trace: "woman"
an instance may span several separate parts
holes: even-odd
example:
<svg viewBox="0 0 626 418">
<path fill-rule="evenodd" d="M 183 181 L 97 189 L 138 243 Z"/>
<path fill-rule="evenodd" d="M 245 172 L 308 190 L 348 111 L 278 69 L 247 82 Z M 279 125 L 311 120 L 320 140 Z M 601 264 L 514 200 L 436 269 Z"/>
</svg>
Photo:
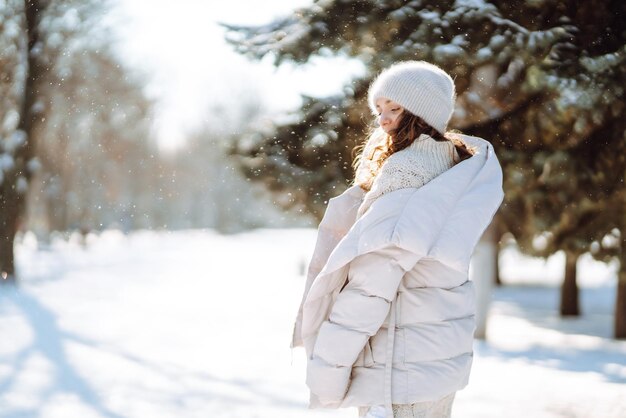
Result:
<svg viewBox="0 0 626 418">
<path fill-rule="evenodd" d="M 359 416 L 378 417 L 449 417 L 455 393 L 467 385 L 473 356 L 474 308 L 473 282 L 468 280 L 469 261 L 474 248 L 503 199 L 501 168 L 490 144 L 483 139 L 447 132 L 447 125 L 454 108 L 455 88 L 451 77 L 437 66 L 421 61 L 399 62 L 383 71 L 370 86 L 367 99 L 381 126 L 373 131 L 355 162 L 357 167 L 354 184 L 339 196 L 331 199 L 321 222 L 302 301 L 294 327 L 292 347 L 303 345 L 307 353 L 307 384 L 310 390 L 310 408 L 359 407 Z"/>
</svg>

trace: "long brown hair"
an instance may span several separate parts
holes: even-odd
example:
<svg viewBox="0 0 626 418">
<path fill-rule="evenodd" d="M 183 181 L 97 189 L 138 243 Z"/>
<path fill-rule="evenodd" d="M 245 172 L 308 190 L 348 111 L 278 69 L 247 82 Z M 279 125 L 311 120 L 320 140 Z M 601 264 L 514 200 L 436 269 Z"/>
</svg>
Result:
<svg viewBox="0 0 626 418">
<path fill-rule="evenodd" d="M 367 170 L 366 174 L 361 171 L 361 179 L 355 176 L 354 183 L 358 183 L 365 191 L 369 191 L 372 182 L 385 160 L 394 153 L 406 148 L 414 142 L 421 134 L 425 134 L 437 141 L 449 141 L 453 143 L 460 158 L 456 163 L 472 157 L 475 151 L 461 140 L 458 135 L 459 131 L 449 131 L 443 135 L 419 117 L 404 109 L 400 117 L 397 128 L 386 133 L 374 123 L 369 127 L 368 140 L 355 147 L 352 152 L 356 156 L 353 161 L 352 166 L 355 171 L 363 164 L 362 170 Z M 366 151 L 365 146 L 369 140 L 376 140 L 375 136 L 382 136 L 375 147 L 370 150 L 369 155 L 364 155 Z"/>
</svg>

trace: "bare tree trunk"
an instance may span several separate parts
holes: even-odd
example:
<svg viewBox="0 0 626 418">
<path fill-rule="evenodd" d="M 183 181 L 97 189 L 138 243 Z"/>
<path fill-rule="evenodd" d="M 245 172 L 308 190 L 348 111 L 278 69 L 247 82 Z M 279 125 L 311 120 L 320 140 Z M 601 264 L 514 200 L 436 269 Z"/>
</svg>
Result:
<svg viewBox="0 0 626 418">
<path fill-rule="evenodd" d="M 40 68 L 36 63 L 36 55 L 31 52 L 39 40 L 38 24 L 43 10 L 47 6 L 48 0 L 28 0 L 24 3 L 28 44 L 26 53 L 28 66 L 24 88 L 24 97 L 21 104 L 20 121 L 17 128 L 19 132 L 25 135 L 25 141 L 15 152 L 15 168 L 6 177 L 0 188 L 0 276 L 3 282 L 15 283 L 14 241 L 21 217 L 25 214 L 26 192 L 27 186 L 32 174 L 28 166 L 34 155 L 34 139 L 31 135 L 35 121 L 38 115 L 34 105 L 38 96 L 36 84 L 41 72 Z"/>
<path fill-rule="evenodd" d="M 17 206 L 13 203 L 16 198 L 14 197 L 15 193 L 10 187 L 7 187 L 8 181 L 2 182 L 2 204 L 0 207 L 0 282 L 6 284 L 15 284 L 15 268 L 13 243 L 17 228 L 17 216 L 16 212 Z"/>
<path fill-rule="evenodd" d="M 577 283 L 577 263 L 578 255 L 571 252 L 566 252 L 565 274 L 561 289 L 560 312 L 561 316 L 580 316 L 579 297 L 579 289 Z"/>
<path fill-rule="evenodd" d="M 615 339 L 626 339 L 626 235 L 626 231 L 622 231 L 622 243 L 620 264 L 620 268 L 618 274 L 618 279 L 616 295 L 614 326 L 614 335 Z"/>
<path fill-rule="evenodd" d="M 492 289 L 495 282 L 494 275 L 495 275 L 494 262 L 498 255 L 498 245 L 494 237 L 496 229 L 493 222 L 484 232 L 475 249 L 470 266 L 470 276 L 475 285 L 476 307 L 476 328 L 473 336 L 478 339 L 486 339 L 486 332 Z"/>
<path fill-rule="evenodd" d="M 496 214 L 492 222 L 494 230 L 492 237 L 495 243 L 496 253 L 495 257 L 493 258 L 494 266 L 494 282 L 496 286 L 502 286 L 502 282 L 500 277 L 499 260 L 500 249 L 501 249 L 500 241 L 502 237 L 502 226 L 498 215 Z"/>
<path fill-rule="evenodd" d="M 499 259 L 500 248 L 499 244 L 497 244 L 496 251 L 496 257 L 494 257 L 494 284 L 499 287 L 503 285 L 503 284 L 500 278 Z"/>
</svg>

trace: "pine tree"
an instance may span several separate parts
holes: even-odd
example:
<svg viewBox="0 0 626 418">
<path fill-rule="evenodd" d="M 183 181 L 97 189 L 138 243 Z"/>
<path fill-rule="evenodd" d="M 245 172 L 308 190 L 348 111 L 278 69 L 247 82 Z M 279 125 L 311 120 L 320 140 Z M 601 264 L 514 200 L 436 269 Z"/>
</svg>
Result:
<svg viewBox="0 0 626 418">
<path fill-rule="evenodd" d="M 626 225 L 624 179 L 626 168 L 626 125 L 623 118 L 626 74 L 626 4 L 618 1 L 590 1 L 586 2 L 543 0 L 520 2 L 468 0 L 427 2 L 417 1 L 318 1 L 270 24 L 255 27 L 226 25 L 228 41 L 242 54 L 258 59 L 270 54 L 277 66 L 284 61 L 306 63 L 312 56 L 345 55 L 362 61 L 370 71 L 361 79 L 355 80 L 336 98 L 308 98 L 302 109 L 294 113 L 292 120 L 278 122 L 271 130 L 243 137 L 233 153 L 241 156 L 241 164 L 252 178 L 266 183 L 272 191 L 292 194 L 289 204 L 302 203 L 319 216 L 320 206 L 352 177 L 346 149 L 363 140 L 366 110 L 366 86 L 381 69 L 399 60 L 421 59 L 438 64 L 454 76 L 458 94 L 457 106 L 450 126 L 491 140 L 503 166 L 505 199 L 500 211 L 506 229 L 513 233 L 523 251 L 533 255 L 547 256 L 559 250 L 576 257 L 587 250 L 603 261 L 618 255 L 620 262 L 614 336 L 626 339 Z"/>
</svg>

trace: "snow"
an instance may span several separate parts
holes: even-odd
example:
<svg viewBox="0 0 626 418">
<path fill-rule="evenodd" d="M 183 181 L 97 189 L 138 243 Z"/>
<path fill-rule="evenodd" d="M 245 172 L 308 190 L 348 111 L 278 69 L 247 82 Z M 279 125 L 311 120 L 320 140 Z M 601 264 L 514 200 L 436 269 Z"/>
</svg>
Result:
<svg viewBox="0 0 626 418">
<path fill-rule="evenodd" d="M 454 5 L 455 8 L 464 6 L 465 7 L 483 10 L 488 9 L 486 10 L 491 10 L 495 7 L 493 5 L 486 3 L 482 0 L 457 0 Z"/>
<path fill-rule="evenodd" d="M 4 118 L 2 122 L 2 130 L 5 132 L 10 132 L 16 129 L 19 124 L 20 117 L 19 113 L 16 109 L 10 108 L 5 111 Z"/>
<path fill-rule="evenodd" d="M 28 183 L 27 178 L 21 175 L 17 177 L 15 184 L 15 190 L 20 194 L 25 194 L 28 189 Z"/>
<path fill-rule="evenodd" d="M 3 147 L 6 152 L 13 153 L 18 149 L 24 144 L 26 143 L 27 137 L 26 132 L 20 129 L 16 129 L 3 141 Z"/>
<path fill-rule="evenodd" d="M 460 46 L 453 44 L 444 44 L 436 46 L 433 50 L 433 55 L 438 62 L 447 60 L 451 60 L 459 58 L 464 55 L 464 50 Z"/>
<path fill-rule="evenodd" d="M 440 14 L 436 11 L 432 11 L 423 9 L 418 12 L 418 16 L 423 20 L 428 22 L 429 24 L 436 25 L 440 23 L 441 19 Z"/>
<path fill-rule="evenodd" d="M 10 155 L 6 153 L 2 153 L 1 155 L 0 153 L 0 172 L 7 172 L 13 168 L 14 166 L 14 161 L 11 155 Z"/>
<path fill-rule="evenodd" d="M 0 412 L 2 418 L 33 417 L 108 417 L 198 417 L 227 418 L 357 417 L 356 409 L 307 410 L 308 392 L 304 383 L 305 361 L 303 349 L 289 350 L 293 321 L 304 283 L 304 271 L 315 240 L 315 229 L 264 229 L 224 237 L 211 230 L 168 232 L 140 231 L 125 235 L 117 231 L 52 240 L 48 245 L 37 241 L 32 234 L 25 234 L 16 247 L 18 273 L 22 279 L 19 290 L 0 286 Z M 579 262 L 583 318 L 563 320 L 558 317 L 558 287 L 564 259 L 560 253 L 545 261 L 522 256 L 513 249 L 506 249 L 501 256 L 501 273 L 508 285 L 494 290 L 487 331 L 488 341 L 475 341 L 475 359 L 469 386 L 457 394 L 452 417 L 626 417 L 626 342 L 610 340 L 616 264 L 604 265 L 584 256 Z"/>
<path fill-rule="evenodd" d="M 490 40 L 489 46 L 492 50 L 494 49 L 498 50 L 502 48 L 506 43 L 506 39 L 504 36 L 497 34 L 499 35 L 494 35 Z"/>
</svg>

